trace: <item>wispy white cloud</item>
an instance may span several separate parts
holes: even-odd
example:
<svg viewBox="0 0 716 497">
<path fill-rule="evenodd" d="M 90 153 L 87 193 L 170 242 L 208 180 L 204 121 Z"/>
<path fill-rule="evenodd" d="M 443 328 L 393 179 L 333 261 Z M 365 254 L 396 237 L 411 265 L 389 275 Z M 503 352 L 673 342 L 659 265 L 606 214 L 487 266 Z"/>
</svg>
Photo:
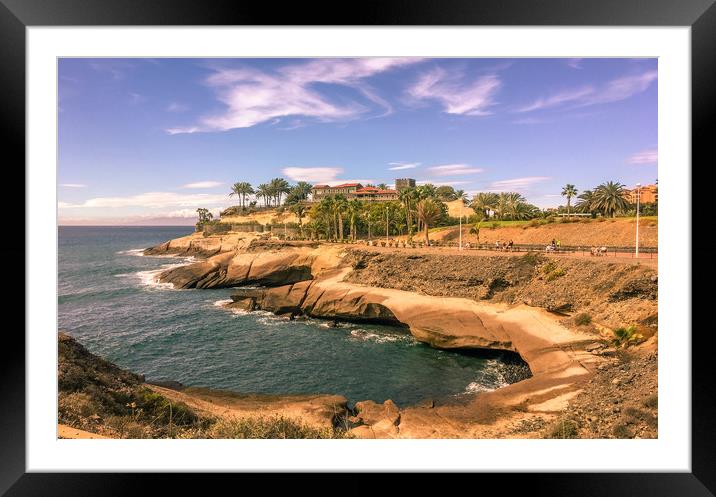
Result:
<svg viewBox="0 0 716 497">
<path fill-rule="evenodd" d="M 134 92 L 130 92 L 129 95 L 129 99 L 131 104 L 139 104 L 143 103 L 147 101 L 147 97 L 138 93 Z"/>
<path fill-rule="evenodd" d="M 169 112 L 173 112 L 177 113 L 182 112 L 188 110 L 188 106 L 184 104 L 177 102 L 172 102 L 165 108 Z"/>
<path fill-rule="evenodd" d="M 482 76 L 473 81 L 467 82 L 461 72 L 448 73 L 445 69 L 438 67 L 421 76 L 415 84 L 408 89 L 407 94 L 417 101 L 426 100 L 434 100 L 440 102 L 445 113 L 478 116 L 484 116 L 493 113 L 487 109 L 494 105 L 494 97 L 501 85 L 500 79 L 494 74 Z"/>
<path fill-rule="evenodd" d="M 592 86 L 586 86 L 581 88 L 568 90 L 554 94 L 548 97 L 540 98 L 528 105 L 518 109 L 518 112 L 528 112 L 541 109 L 555 107 L 567 103 L 577 102 L 594 94 L 595 90 Z"/>
<path fill-rule="evenodd" d="M 335 180 L 339 174 L 343 173 L 344 169 L 340 167 L 287 167 L 282 169 L 282 173 L 290 179 L 296 181 L 303 181 L 315 183 L 323 183 Z"/>
<path fill-rule="evenodd" d="M 475 167 L 468 164 L 447 164 L 430 167 L 429 172 L 434 176 L 451 176 L 464 175 L 484 172 L 484 169 Z"/>
<path fill-rule="evenodd" d="M 558 107 L 568 104 L 572 107 L 578 107 L 622 101 L 646 90 L 653 82 L 657 80 L 658 74 L 656 70 L 651 70 L 639 74 L 626 76 L 614 79 L 601 86 L 594 86 L 590 85 L 563 91 L 550 96 L 537 99 L 532 103 L 517 109 L 517 112 L 525 112 Z"/>
<path fill-rule="evenodd" d="M 375 179 L 345 179 L 337 177 L 345 172 L 342 167 L 287 167 L 282 169 L 282 174 L 294 181 L 305 181 L 314 184 L 323 184 L 334 185 L 344 183 L 359 183 L 364 184 L 371 183 L 375 183 Z"/>
<path fill-rule="evenodd" d="M 551 120 L 539 118 L 529 117 L 525 117 L 527 118 L 523 118 L 517 119 L 512 121 L 513 124 L 527 124 L 525 125 L 534 124 L 543 124 L 551 122 Z"/>
<path fill-rule="evenodd" d="M 205 189 L 217 187 L 223 185 L 224 183 L 216 181 L 201 181 L 199 182 L 189 183 L 182 186 L 182 188 L 189 189 Z"/>
<path fill-rule="evenodd" d="M 583 58 L 570 58 L 566 60 L 567 67 L 568 66 L 574 69 L 582 69 Z"/>
<path fill-rule="evenodd" d="M 626 161 L 630 164 L 656 164 L 658 161 L 658 150 L 655 148 L 641 151 L 630 156 Z"/>
<path fill-rule="evenodd" d="M 435 186 L 454 186 L 467 185 L 473 182 L 467 181 L 438 181 L 422 180 L 420 181 L 416 181 L 416 184 L 421 185 L 427 184 L 431 184 Z"/>
<path fill-rule="evenodd" d="M 112 78 L 116 80 L 123 79 L 128 71 L 134 68 L 136 65 L 130 62 L 108 58 L 106 59 L 98 59 L 88 65 L 97 72 L 110 74 Z"/>
<path fill-rule="evenodd" d="M 413 163 L 393 162 L 387 164 L 391 166 L 393 166 L 388 168 L 388 170 L 401 170 L 412 169 L 418 167 L 421 163 L 417 162 Z"/>
<path fill-rule="evenodd" d="M 510 191 L 523 192 L 529 190 L 533 185 L 550 179 L 550 177 L 540 176 L 532 176 L 528 177 L 522 177 L 495 181 L 491 183 L 486 191 Z"/>
<path fill-rule="evenodd" d="M 64 183 L 59 185 L 62 187 L 69 188 L 84 188 L 88 186 L 86 184 L 76 183 Z"/>
<path fill-rule="evenodd" d="M 148 192 L 136 195 L 109 197 L 98 197 L 87 200 L 81 203 L 75 203 L 59 202 L 57 206 L 63 209 L 111 208 L 141 207 L 154 209 L 196 207 L 217 207 L 228 203 L 227 195 L 221 194 L 183 194 L 171 192 Z"/>
<path fill-rule="evenodd" d="M 245 67 L 229 69 L 223 68 L 217 69 L 206 80 L 206 84 L 216 90 L 218 100 L 226 106 L 223 112 L 201 118 L 199 123 L 184 127 L 173 127 L 166 130 L 170 134 L 221 131 L 252 126 L 291 116 L 303 116 L 321 122 L 345 121 L 371 115 L 376 106 L 381 109 L 380 116 L 392 112 L 392 107 L 365 82 L 367 78 L 386 71 L 418 62 L 416 58 L 358 58 L 354 59 L 320 59 L 305 63 L 288 65 L 271 72 Z M 362 97 L 352 100 L 336 101 L 316 87 L 317 83 L 340 85 L 352 88 Z"/>
<path fill-rule="evenodd" d="M 167 212 L 162 214 L 163 217 L 174 218 L 188 219 L 192 219 L 197 218 L 197 214 L 196 209 L 180 209 Z M 221 208 L 210 208 L 209 211 L 214 217 L 218 217 L 223 209 Z"/>
</svg>

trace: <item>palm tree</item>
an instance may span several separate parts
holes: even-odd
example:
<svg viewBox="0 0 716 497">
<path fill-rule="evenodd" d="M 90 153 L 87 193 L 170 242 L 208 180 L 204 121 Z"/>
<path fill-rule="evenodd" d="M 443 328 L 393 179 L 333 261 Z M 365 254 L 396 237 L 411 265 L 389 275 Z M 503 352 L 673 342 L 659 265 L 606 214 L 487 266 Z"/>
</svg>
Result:
<svg viewBox="0 0 716 497">
<path fill-rule="evenodd" d="M 596 209 L 594 207 L 594 194 L 592 190 L 585 190 L 577 197 L 579 201 L 575 206 L 576 210 L 583 213 L 594 213 Z"/>
<path fill-rule="evenodd" d="M 377 185 L 377 188 L 384 190 L 388 188 L 386 183 L 381 183 Z"/>
<path fill-rule="evenodd" d="M 333 215 L 333 211 L 334 197 L 324 197 L 311 211 L 311 216 L 315 222 L 316 221 L 323 223 L 326 230 L 326 238 L 331 239 L 331 231 Z"/>
<path fill-rule="evenodd" d="M 344 236 L 343 221 L 343 215 L 347 210 L 348 206 L 348 202 L 345 196 L 341 194 L 334 195 L 333 211 L 337 219 L 337 224 L 336 226 L 338 231 L 337 237 L 341 242 Z"/>
<path fill-rule="evenodd" d="M 363 203 L 356 199 L 354 199 L 348 202 L 347 213 L 348 211 L 350 226 L 350 236 L 351 240 L 355 241 L 356 237 L 356 220 L 361 217 L 363 210 Z"/>
<path fill-rule="evenodd" d="M 625 185 L 618 182 L 607 181 L 594 189 L 594 207 L 605 215 L 610 216 L 613 218 L 619 213 L 626 211 L 628 208 L 628 203 L 625 197 L 626 192 Z"/>
<path fill-rule="evenodd" d="M 419 201 L 416 205 L 416 213 L 423 226 L 425 238 L 425 243 L 429 246 L 429 227 L 437 221 L 441 214 L 441 210 L 437 201 L 432 198 L 426 198 Z"/>
<path fill-rule="evenodd" d="M 468 199 L 468 194 L 463 190 L 456 190 L 455 193 L 456 199 L 459 199 L 463 201 L 463 204 L 465 204 Z"/>
<path fill-rule="evenodd" d="M 519 220 L 525 211 L 522 205 L 526 205 L 526 200 L 521 194 L 514 192 L 503 193 L 505 200 L 506 214 L 510 219 L 515 220 Z"/>
<path fill-rule="evenodd" d="M 436 188 L 436 193 L 438 197 L 442 201 L 452 201 L 457 199 L 456 193 L 453 187 L 448 185 L 443 185 Z"/>
<path fill-rule="evenodd" d="M 308 196 L 311 192 L 312 188 L 312 185 L 304 181 L 299 181 L 296 185 L 291 188 L 291 193 L 295 195 L 298 199 L 303 200 L 307 200 Z"/>
<path fill-rule="evenodd" d="M 263 198 L 265 207 L 268 204 L 269 199 L 272 195 L 271 188 L 269 184 L 259 184 L 256 190 L 256 198 Z"/>
<path fill-rule="evenodd" d="M 291 210 L 297 217 L 300 230 L 302 238 L 304 236 L 304 232 L 302 220 L 305 216 L 307 212 L 306 206 L 299 202 L 291 206 Z"/>
<path fill-rule="evenodd" d="M 476 213 L 481 214 L 483 219 L 489 218 L 490 212 L 496 209 L 498 202 L 498 194 L 493 192 L 479 192 L 474 196 L 470 205 Z"/>
<path fill-rule="evenodd" d="M 281 204 L 281 199 L 283 195 L 290 192 L 290 184 L 283 178 L 273 178 L 269 184 L 275 200 L 275 205 L 277 206 Z"/>
<path fill-rule="evenodd" d="M 424 184 L 416 187 L 415 189 L 418 199 L 421 200 L 427 198 L 435 198 L 437 194 L 436 193 L 436 188 L 433 184 Z"/>
<path fill-rule="evenodd" d="M 570 212 L 570 208 L 571 198 L 577 195 L 578 191 L 573 184 L 566 184 L 561 193 L 561 195 L 566 197 L 567 201 L 567 215 L 569 216 Z"/>
<path fill-rule="evenodd" d="M 408 231 L 409 235 L 412 235 L 412 221 L 413 205 L 416 200 L 416 192 L 414 188 L 404 188 L 399 193 L 399 198 L 404 208 L 406 214 L 406 218 L 408 227 Z"/>
<path fill-rule="evenodd" d="M 533 205 L 526 202 L 517 202 L 512 208 L 511 212 L 511 216 L 513 220 L 525 220 L 534 218 L 539 216 L 541 212 L 539 208 Z"/>
<path fill-rule="evenodd" d="M 231 192 L 229 195 L 229 197 L 236 195 L 241 198 L 241 206 L 243 210 L 245 203 L 246 197 L 251 194 L 255 193 L 250 183 L 246 182 L 238 182 L 231 186 Z"/>
</svg>

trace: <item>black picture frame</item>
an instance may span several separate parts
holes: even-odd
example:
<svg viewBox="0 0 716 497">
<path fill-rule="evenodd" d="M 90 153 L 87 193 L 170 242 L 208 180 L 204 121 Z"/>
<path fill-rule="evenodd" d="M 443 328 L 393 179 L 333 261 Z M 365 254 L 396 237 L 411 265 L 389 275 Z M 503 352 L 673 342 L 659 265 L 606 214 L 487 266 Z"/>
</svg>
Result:
<svg viewBox="0 0 716 497">
<path fill-rule="evenodd" d="M 291 2 L 278 8 L 270 3 L 213 0 L 0 0 L 0 120 L 6 144 L 6 173 L 18 175 L 13 185 L 25 184 L 24 174 L 9 161 L 14 156 L 16 165 L 25 159 L 25 94 L 26 26 L 176 25 L 419 25 L 646 26 L 690 26 L 692 47 L 692 182 L 703 174 L 693 163 L 705 169 L 711 138 L 707 131 L 710 118 L 716 114 L 716 7 L 713 0 L 600 0 L 456 0 L 437 2 L 430 0 L 366 1 L 352 4 L 321 2 Z M 25 338 L 16 327 L 6 327 L 3 343 L 6 352 L 0 362 L 0 494 L 11 496 L 147 495 L 152 486 L 167 494 L 185 495 L 215 493 L 221 484 L 241 484 L 241 489 L 250 489 L 254 483 L 275 491 L 275 486 L 290 486 L 291 491 L 321 488 L 350 493 L 381 486 L 384 475 L 343 475 L 338 483 L 332 480 L 339 475 L 285 475 L 259 479 L 260 475 L 232 474 L 133 474 L 25 473 Z M 479 482 L 479 488 L 501 488 L 503 492 L 551 496 L 707 496 L 716 494 L 716 436 L 711 415 L 716 409 L 708 334 L 711 329 L 692 326 L 692 473 L 547 473 L 450 475 L 451 486 Z M 707 308 L 708 292 L 697 292 L 697 281 L 709 281 L 714 270 L 708 264 L 693 278 L 692 307 L 695 324 L 699 309 Z M 15 228 L 12 247 L 2 246 L 4 257 L 31 263 L 25 258 L 23 237 Z M 411 482 L 424 490 L 445 489 L 443 479 L 430 475 L 410 475 Z M 709 195 L 692 196 L 693 227 L 698 213 L 705 212 Z M 708 245 L 698 245 L 692 238 L 692 260 L 707 259 Z M 7 268 L 8 281 L 22 282 L 19 263 Z M 18 203 L 24 203 L 23 189 L 15 188 Z M 13 293 L 31 299 L 13 283 Z M 666 330 L 688 336 L 690 330 Z"/>
</svg>

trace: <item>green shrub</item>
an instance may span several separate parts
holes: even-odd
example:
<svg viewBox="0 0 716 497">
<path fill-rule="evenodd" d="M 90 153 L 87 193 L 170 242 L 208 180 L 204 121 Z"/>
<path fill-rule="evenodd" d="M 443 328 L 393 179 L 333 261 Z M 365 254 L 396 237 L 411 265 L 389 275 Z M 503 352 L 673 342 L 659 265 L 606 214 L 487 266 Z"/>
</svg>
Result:
<svg viewBox="0 0 716 497">
<path fill-rule="evenodd" d="M 648 408 L 655 409 L 658 407 L 658 394 L 653 394 L 648 397 L 643 401 L 643 405 Z"/>
<path fill-rule="evenodd" d="M 612 430 L 612 434 L 613 434 L 615 438 L 623 439 L 627 439 L 634 438 L 635 434 L 625 423 L 621 423 L 614 426 Z"/>
<path fill-rule="evenodd" d="M 139 404 L 137 404 L 137 409 L 142 409 L 144 413 L 155 421 L 161 424 L 171 424 L 179 426 L 183 426 L 192 424 L 196 422 L 198 418 L 196 414 L 185 404 L 180 402 L 172 402 L 160 394 L 151 391 L 147 391 L 142 394 Z"/>
<path fill-rule="evenodd" d="M 562 418 L 554 424 L 547 434 L 547 438 L 556 439 L 572 439 L 579 438 L 578 433 L 578 424 L 573 420 L 566 418 Z"/>
<path fill-rule="evenodd" d="M 552 281 L 556 279 L 565 275 L 566 271 L 562 268 L 556 268 L 551 272 L 547 275 L 546 280 L 548 281 Z"/>
<path fill-rule="evenodd" d="M 537 252 L 527 252 L 526 254 L 522 256 L 522 258 L 523 262 L 531 266 L 535 266 L 540 263 L 543 259 L 541 255 Z"/>
<path fill-rule="evenodd" d="M 500 225 L 500 223 L 498 222 L 492 222 L 491 224 L 491 228 L 494 229 L 498 228 Z"/>
<path fill-rule="evenodd" d="M 612 342 L 615 348 L 626 347 L 637 344 L 644 340 L 644 338 L 641 334 L 637 333 L 636 326 L 630 325 L 626 327 L 621 327 L 612 331 L 615 337 Z"/>
<path fill-rule="evenodd" d="M 557 262 L 553 261 L 551 261 L 547 263 L 542 267 L 543 274 L 547 275 L 553 271 L 557 268 Z"/>
<path fill-rule="evenodd" d="M 212 438 L 231 439 L 324 439 L 353 438 L 343 430 L 328 428 L 315 428 L 296 420 L 278 415 L 267 417 L 244 418 L 228 420 L 219 420 L 211 427 L 207 435 Z"/>
<path fill-rule="evenodd" d="M 592 320 L 591 316 L 589 314 L 585 313 L 581 313 L 574 317 L 575 324 L 579 326 L 585 326 L 591 324 Z"/>
</svg>

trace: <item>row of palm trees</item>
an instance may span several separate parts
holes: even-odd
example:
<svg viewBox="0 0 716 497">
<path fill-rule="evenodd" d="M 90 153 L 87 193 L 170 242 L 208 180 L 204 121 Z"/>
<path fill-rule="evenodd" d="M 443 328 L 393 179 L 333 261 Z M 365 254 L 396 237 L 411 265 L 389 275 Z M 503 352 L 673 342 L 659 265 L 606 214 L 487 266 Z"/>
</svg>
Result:
<svg viewBox="0 0 716 497">
<path fill-rule="evenodd" d="M 398 201 L 372 202 L 349 199 L 342 195 L 328 196 L 312 206 L 306 203 L 312 187 L 308 182 L 299 182 L 292 186 L 284 178 L 274 178 L 269 183 L 261 184 L 255 189 L 248 182 L 237 182 L 232 186 L 230 196 L 238 196 L 242 209 L 251 195 L 263 200 L 265 206 L 285 206 L 296 215 L 302 235 L 317 238 L 324 235 L 326 239 L 344 240 L 347 235 L 353 241 L 362 233 L 367 234 L 369 238 L 376 234 L 407 234 L 411 236 L 421 231 L 429 244 L 428 230 L 443 221 L 447 221 L 447 208 L 443 202 L 460 199 L 474 210 L 480 221 L 489 219 L 506 220 L 530 220 L 547 214 L 528 201 L 518 192 L 478 192 L 469 202 L 466 192 L 447 186 L 438 186 L 427 184 L 400 190 Z M 626 187 L 621 183 L 609 181 L 580 194 L 573 184 L 565 185 L 561 193 L 566 199 L 567 214 L 571 213 L 573 197 L 579 200 L 574 207 L 577 212 L 597 214 L 614 217 L 627 211 L 630 206 L 625 197 Z M 308 217 L 310 221 L 304 225 L 303 220 Z"/>
<path fill-rule="evenodd" d="M 407 234 L 411 236 L 421 231 L 429 243 L 428 231 L 442 219 L 447 219 L 447 209 L 433 185 L 422 185 L 415 188 L 408 188 L 401 191 L 399 201 L 376 202 L 348 199 L 340 194 L 322 199 L 308 210 L 304 204 L 296 204 L 290 207 L 298 219 L 301 232 L 305 234 L 306 230 L 311 238 L 316 238 L 320 235 L 326 238 L 343 241 L 347 235 L 352 240 L 356 240 L 361 232 L 367 234 L 369 239 L 376 235 L 400 235 Z M 302 221 L 306 214 L 310 214 L 310 221 L 304 226 Z"/>
<path fill-rule="evenodd" d="M 285 178 L 274 178 L 268 183 L 259 184 L 255 190 L 249 182 L 238 182 L 232 185 L 231 190 L 230 197 L 235 196 L 240 199 L 240 204 L 242 208 L 246 208 L 247 200 L 254 194 L 257 200 L 262 199 L 265 206 L 277 206 L 281 205 L 283 200 L 288 204 L 293 204 L 307 199 L 311 191 L 312 185 L 304 181 L 300 181 L 295 185 L 291 186 Z"/>
<path fill-rule="evenodd" d="M 501 220 L 527 220 L 541 215 L 541 210 L 537 207 L 529 203 L 521 194 L 514 192 L 480 192 L 475 194 L 470 204 L 473 209 L 482 219 L 486 219 L 490 217 Z"/>
<path fill-rule="evenodd" d="M 585 190 L 580 195 L 574 184 L 566 184 L 561 191 L 561 195 L 566 198 L 566 209 L 568 216 L 571 212 L 572 206 L 572 200 L 575 196 L 579 200 L 574 207 L 576 212 L 595 214 L 611 217 L 626 213 L 631 207 L 626 195 L 628 191 L 625 185 L 619 182 L 607 181 L 590 190 Z M 546 214 L 538 208 L 528 202 L 521 194 L 513 192 L 494 193 L 490 192 L 480 192 L 475 195 L 469 204 L 481 219 L 486 219 L 490 217 L 501 220 L 529 220 Z"/>
<path fill-rule="evenodd" d="M 607 217 L 616 217 L 616 215 L 625 213 L 632 207 L 626 197 L 628 191 L 625 185 L 618 182 L 609 181 L 599 185 L 593 189 L 584 191 L 577 196 L 579 200 L 575 206 L 576 211 L 583 213 L 589 213 L 593 215 L 600 214 Z M 571 197 L 575 196 L 577 192 L 573 185 L 566 185 L 565 190 L 563 190 L 562 195 L 567 197 L 567 209 L 569 214 L 570 201 Z M 572 187 L 568 191 L 567 187 Z"/>
</svg>

